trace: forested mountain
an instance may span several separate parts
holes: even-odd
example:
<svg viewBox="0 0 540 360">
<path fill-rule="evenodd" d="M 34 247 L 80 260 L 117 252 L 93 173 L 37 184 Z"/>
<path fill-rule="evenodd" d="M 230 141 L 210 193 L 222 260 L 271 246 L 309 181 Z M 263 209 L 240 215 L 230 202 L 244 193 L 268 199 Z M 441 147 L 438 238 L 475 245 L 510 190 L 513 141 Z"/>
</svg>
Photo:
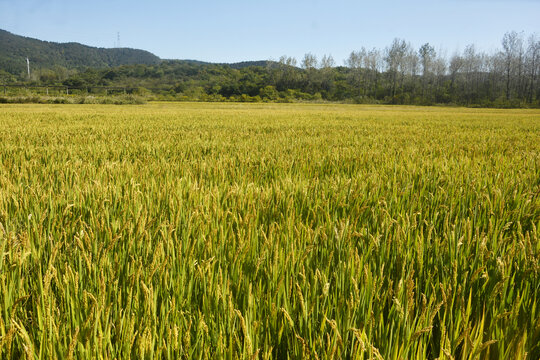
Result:
<svg viewBox="0 0 540 360">
<path fill-rule="evenodd" d="M 26 58 L 30 59 L 32 69 L 53 69 L 61 67 L 68 69 L 81 69 L 89 67 L 97 68 L 117 66 L 127 64 L 156 64 L 160 62 L 159 58 L 148 51 L 126 48 L 113 48 L 109 49 L 92 47 L 76 43 L 59 43 L 43 41 L 13 34 L 4 30 L 0 30 L 0 69 L 8 73 L 15 75 L 26 72 Z"/>
</svg>

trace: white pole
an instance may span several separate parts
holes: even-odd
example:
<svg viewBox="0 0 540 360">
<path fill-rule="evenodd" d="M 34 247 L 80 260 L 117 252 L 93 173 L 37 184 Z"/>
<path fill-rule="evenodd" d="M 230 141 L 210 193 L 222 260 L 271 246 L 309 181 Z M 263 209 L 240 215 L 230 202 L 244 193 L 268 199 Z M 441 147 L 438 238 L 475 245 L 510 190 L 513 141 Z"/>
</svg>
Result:
<svg viewBox="0 0 540 360">
<path fill-rule="evenodd" d="M 30 71 L 29 58 L 27 57 L 26 59 L 27 63 L 27 68 L 28 76 L 30 79 Z"/>
</svg>

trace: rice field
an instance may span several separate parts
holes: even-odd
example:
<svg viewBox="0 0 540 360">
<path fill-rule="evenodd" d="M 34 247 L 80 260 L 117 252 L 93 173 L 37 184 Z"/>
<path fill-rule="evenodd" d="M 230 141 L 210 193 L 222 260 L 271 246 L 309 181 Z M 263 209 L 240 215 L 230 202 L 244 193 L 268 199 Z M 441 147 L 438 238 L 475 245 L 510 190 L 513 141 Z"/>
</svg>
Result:
<svg viewBox="0 0 540 360">
<path fill-rule="evenodd" d="M 145 105 L 0 105 L 0 359 L 540 359 L 540 111 L 338 105 L 153 103 Z"/>
</svg>

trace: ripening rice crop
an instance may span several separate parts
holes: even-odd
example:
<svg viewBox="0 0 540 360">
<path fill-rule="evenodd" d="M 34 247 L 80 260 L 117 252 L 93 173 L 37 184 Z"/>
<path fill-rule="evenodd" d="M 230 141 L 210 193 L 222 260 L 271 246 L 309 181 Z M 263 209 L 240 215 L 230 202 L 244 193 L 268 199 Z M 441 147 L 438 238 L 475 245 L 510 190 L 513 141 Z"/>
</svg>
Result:
<svg viewBox="0 0 540 360">
<path fill-rule="evenodd" d="M 114 359 L 287 359 L 539 359 L 540 355 L 540 111 L 334 105 L 152 104 L 137 106 L 75 105 L 0 105 L 0 359 Z"/>
</svg>

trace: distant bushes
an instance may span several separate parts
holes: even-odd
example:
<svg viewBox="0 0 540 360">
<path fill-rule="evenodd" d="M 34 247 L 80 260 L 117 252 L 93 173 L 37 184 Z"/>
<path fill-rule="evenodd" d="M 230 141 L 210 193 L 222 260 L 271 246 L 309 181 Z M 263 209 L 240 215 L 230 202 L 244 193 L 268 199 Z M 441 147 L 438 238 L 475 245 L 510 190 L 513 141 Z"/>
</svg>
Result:
<svg viewBox="0 0 540 360">
<path fill-rule="evenodd" d="M 169 92 L 152 93 L 143 88 L 139 88 L 134 94 L 125 94 L 104 96 L 82 95 L 47 96 L 29 92 L 25 94 L 0 96 L 0 104 L 18 103 L 55 104 L 103 104 L 126 105 L 137 105 L 144 104 L 149 101 L 212 102 L 273 103 L 301 103 L 305 102 L 314 103 L 333 102 L 328 100 L 318 92 L 314 94 L 305 93 L 298 90 L 289 89 L 284 91 L 277 91 L 272 85 L 261 89 L 258 95 L 252 96 L 247 94 L 233 95 L 226 97 L 219 94 L 207 94 L 203 91 L 181 93 L 177 94 Z M 410 99 L 400 99 L 397 103 L 393 103 L 390 98 L 379 100 L 365 96 L 360 96 L 338 102 L 342 103 L 363 104 L 405 104 L 425 106 L 433 106 L 439 103 L 427 102 L 420 98 Z M 485 100 L 478 103 L 470 103 L 465 106 L 476 108 L 532 108 L 536 106 L 517 99 L 506 100 L 503 96 L 493 101 Z M 450 102 L 446 106 L 462 106 L 464 105 Z"/>
<path fill-rule="evenodd" d="M 198 88 L 191 88 L 179 93 L 172 91 L 163 91 L 151 93 L 147 93 L 145 98 L 149 101 L 177 101 L 200 102 L 223 102 L 264 103 L 292 103 L 309 102 L 318 103 L 331 101 L 322 96 L 320 92 L 313 94 L 308 93 L 295 89 L 288 89 L 283 91 L 279 91 L 273 86 L 267 86 L 252 94 L 233 94 L 228 96 L 224 96 L 218 93 L 206 93 L 202 87 Z M 333 101 L 336 102 L 344 103 L 352 101 Z"/>
<path fill-rule="evenodd" d="M 123 95 L 107 97 L 93 96 L 61 96 L 57 97 L 36 95 L 16 96 L 6 96 L 0 97 L 0 103 L 13 103 L 11 104 L 20 103 L 53 104 L 103 104 L 126 105 L 134 105 L 145 104 L 146 102 L 145 98 L 135 95 L 127 94 L 129 95 Z"/>
</svg>

